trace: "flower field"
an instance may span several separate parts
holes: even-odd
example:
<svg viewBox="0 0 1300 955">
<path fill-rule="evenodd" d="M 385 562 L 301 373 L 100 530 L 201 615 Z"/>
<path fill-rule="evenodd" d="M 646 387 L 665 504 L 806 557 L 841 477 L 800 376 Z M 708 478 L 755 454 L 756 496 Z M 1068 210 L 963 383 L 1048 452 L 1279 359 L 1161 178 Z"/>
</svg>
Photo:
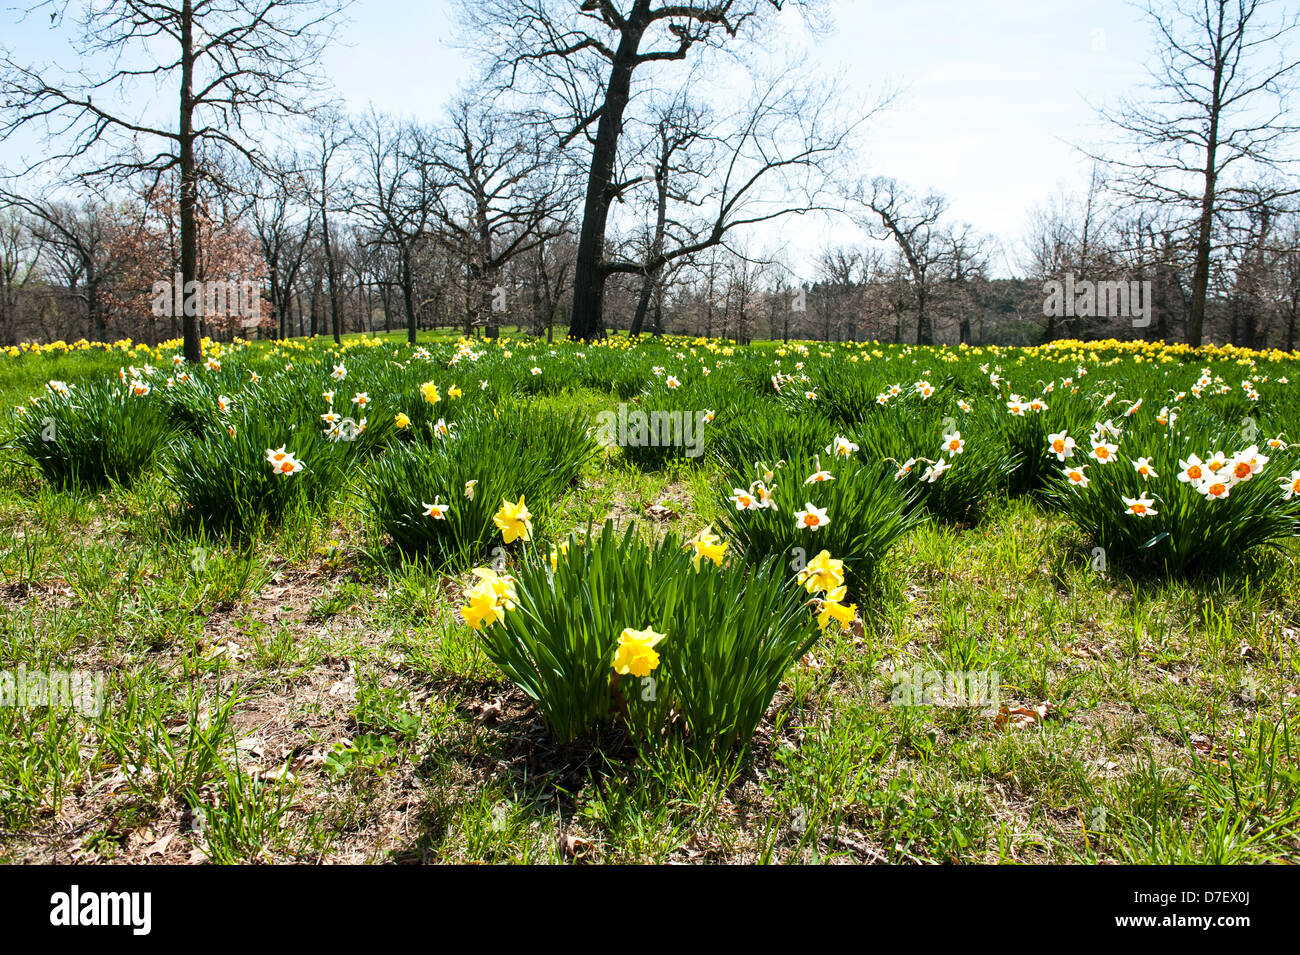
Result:
<svg viewBox="0 0 1300 955">
<path fill-rule="evenodd" d="M 266 862 L 455 861 L 1300 862 L 1300 740 L 1294 740 L 1300 672 L 1300 355 L 1129 342 L 1059 342 L 1030 349 L 614 338 L 600 342 L 361 338 L 205 346 L 203 366 L 186 366 L 175 343 L 19 347 L 0 354 L 4 486 L 0 514 L 0 858 L 11 861 Z M 54 699 L 55 673 L 80 675 L 98 689 L 92 706 L 64 706 Z"/>
</svg>

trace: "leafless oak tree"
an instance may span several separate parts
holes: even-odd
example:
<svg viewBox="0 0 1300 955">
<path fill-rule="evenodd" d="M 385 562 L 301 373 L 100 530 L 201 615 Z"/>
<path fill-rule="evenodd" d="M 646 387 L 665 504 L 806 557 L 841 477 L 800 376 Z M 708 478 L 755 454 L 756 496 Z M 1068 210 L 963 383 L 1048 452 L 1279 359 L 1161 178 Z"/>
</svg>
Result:
<svg viewBox="0 0 1300 955">
<path fill-rule="evenodd" d="M 1194 217 L 1195 259 L 1186 337 L 1190 345 L 1202 344 L 1216 220 L 1254 201 L 1246 186 L 1264 170 L 1275 170 L 1292 160 L 1283 155 L 1298 130 L 1287 100 L 1300 76 L 1300 61 L 1285 56 L 1283 40 L 1300 26 L 1300 16 L 1269 0 L 1173 0 L 1158 4 L 1150 2 L 1145 10 L 1159 37 L 1158 66 L 1151 70 L 1152 90 L 1148 98 L 1124 102 L 1103 114 L 1122 134 L 1133 155 L 1106 157 L 1114 174 L 1114 186 L 1120 194 L 1138 202 L 1188 208 Z M 1272 199 L 1297 192 L 1294 186 L 1282 186 Z"/>
<path fill-rule="evenodd" d="M 607 259 L 606 238 L 611 208 L 621 189 L 616 173 L 626 113 L 633 96 L 633 78 L 639 70 L 687 60 L 696 49 L 716 47 L 759 34 L 768 18 L 787 5 L 808 5 L 813 0 L 713 0 L 686 4 L 669 0 L 467 0 L 463 4 L 469 31 L 496 45 L 494 74 L 501 85 L 546 99 L 562 144 L 583 141 L 587 146 L 586 185 L 576 259 L 570 337 L 589 339 L 603 334 L 603 293 L 606 280 L 616 269 Z M 643 269 L 644 263 L 626 264 L 633 270 Z"/>
<path fill-rule="evenodd" d="M 44 160 L 76 165 L 79 177 L 118 180 L 179 170 L 182 282 L 199 280 L 197 206 L 202 152 L 218 155 L 235 151 L 257 160 L 258 150 L 248 131 L 253 119 L 298 111 L 314 81 L 311 71 L 344 0 L 87 0 L 81 6 L 74 48 L 83 68 L 69 72 L 20 64 L 7 52 L 0 60 L 0 138 L 22 125 L 40 124 L 56 147 Z M 148 84 L 172 90 L 175 122 L 164 122 L 147 107 L 152 97 L 137 95 Z M 191 362 L 200 360 L 199 315 L 183 317 L 184 355 Z M 56 21 L 70 4 L 46 1 L 31 8 L 30 13 L 51 11 Z"/>
</svg>

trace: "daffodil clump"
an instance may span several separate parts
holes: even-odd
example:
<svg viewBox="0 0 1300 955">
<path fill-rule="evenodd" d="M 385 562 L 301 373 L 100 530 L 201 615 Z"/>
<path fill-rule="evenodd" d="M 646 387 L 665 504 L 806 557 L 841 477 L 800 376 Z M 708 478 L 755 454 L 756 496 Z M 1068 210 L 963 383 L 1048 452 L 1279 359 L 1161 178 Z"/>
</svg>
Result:
<svg viewBox="0 0 1300 955">
<path fill-rule="evenodd" d="M 486 571 L 469 591 L 460 613 L 478 634 L 486 653 L 533 702 L 558 740 L 565 741 L 620 723 L 644 745 L 657 745 L 679 715 L 689 744 L 709 752 L 724 753 L 747 744 L 789 667 L 817 640 L 818 630 L 803 589 L 791 586 L 782 564 L 772 559 L 751 566 L 726 559 L 727 545 L 706 529 L 685 543 L 671 534 L 649 544 L 632 527 L 620 532 L 609 522 L 585 538 L 572 537 L 551 549 L 526 548 L 512 573 L 510 594 L 484 584 Z"/>
<path fill-rule="evenodd" d="M 154 463 L 176 437 L 176 430 L 168 415 L 165 400 L 148 383 L 157 370 L 147 366 L 123 375 L 118 382 L 94 382 L 72 385 L 60 380 L 50 380 L 42 392 L 15 414 L 13 444 L 34 462 L 45 480 L 56 488 L 101 488 L 113 483 L 127 485 Z"/>
<path fill-rule="evenodd" d="M 1300 500 L 1295 479 L 1300 458 L 1283 435 L 1253 440 L 1226 451 L 1214 445 L 1224 440 L 1223 430 L 1209 422 L 1168 421 L 1163 426 L 1153 418 L 1099 421 L 1088 435 L 1053 435 L 1052 446 L 1061 460 L 1056 503 L 1104 553 L 1108 562 L 1129 561 L 1173 574 L 1197 568 L 1215 570 L 1238 564 L 1259 548 L 1281 544 L 1300 531 Z"/>
<path fill-rule="evenodd" d="M 881 559 L 899 538 L 923 519 L 915 505 L 916 493 L 908 484 L 895 479 L 895 469 L 889 461 L 867 461 L 856 443 L 842 436 L 833 436 L 828 447 L 801 459 L 755 462 L 749 476 L 736 471 L 719 491 L 724 514 L 719 522 L 722 533 L 745 560 L 761 560 L 771 557 L 790 562 L 807 561 L 808 555 L 830 550 L 852 572 L 855 593 L 864 594 Z"/>
<path fill-rule="evenodd" d="M 548 517 L 553 505 L 594 450 L 593 439 L 576 414 L 517 410 L 500 417 L 483 408 L 446 423 L 444 434 L 433 427 L 409 439 L 400 439 L 366 469 L 362 477 L 363 496 L 379 530 L 404 553 L 424 555 L 438 562 L 469 566 L 495 551 L 523 547 L 533 540 L 537 522 Z"/>
</svg>

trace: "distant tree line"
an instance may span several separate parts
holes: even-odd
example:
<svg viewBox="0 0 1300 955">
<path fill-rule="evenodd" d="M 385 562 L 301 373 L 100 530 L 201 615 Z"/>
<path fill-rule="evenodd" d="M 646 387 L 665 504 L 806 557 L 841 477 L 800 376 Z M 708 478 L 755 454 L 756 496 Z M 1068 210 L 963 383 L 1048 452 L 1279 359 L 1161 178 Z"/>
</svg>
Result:
<svg viewBox="0 0 1300 955">
<path fill-rule="evenodd" d="M 1105 113 L 1118 142 L 1094 154 L 1089 182 L 1030 212 L 1022 240 L 1009 246 L 950 216 L 947 199 L 889 176 L 861 177 L 855 148 L 868 117 L 891 102 L 843 103 L 826 79 L 771 61 L 781 18 L 797 7 L 815 30 L 819 1 L 721 0 L 688 4 L 635 0 L 483 0 L 461 4 L 466 36 L 478 37 L 485 71 L 433 120 L 339 111 L 311 95 L 321 82 L 311 71 L 345 3 L 309 0 L 92 4 L 87 10 L 83 44 L 118 43 L 149 55 L 158 31 L 176 41 L 176 59 L 158 62 L 157 83 L 173 82 L 180 109 L 175 127 L 104 110 L 91 93 L 131 90 L 142 74 L 138 62 L 87 81 L 0 59 L 0 130 L 45 125 L 62 178 L 52 191 L 24 189 L 36 166 L 0 180 L 0 345 L 30 339 L 184 338 L 191 358 L 201 335 L 282 337 L 443 328 L 492 336 L 505 329 L 590 339 L 613 333 L 934 343 L 1029 344 L 1060 338 L 1145 338 L 1295 349 L 1300 313 L 1300 198 L 1289 153 L 1297 127 L 1289 98 L 1300 63 L 1285 54 L 1298 20 L 1264 0 L 1181 0 L 1147 9 L 1158 38 L 1151 95 Z M 155 314 L 149 289 L 173 278 L 183 283 L 254 280 L 262 292 L 257 315 Z M 1141 289 L 1143 318 L 1106 302 L 1055 312 L 1046 303 L 1051 282 Z M 787 224 L 807 215 L 828 226 L 818 249 L 796 249 L 782 239 Z"/>
</svg>

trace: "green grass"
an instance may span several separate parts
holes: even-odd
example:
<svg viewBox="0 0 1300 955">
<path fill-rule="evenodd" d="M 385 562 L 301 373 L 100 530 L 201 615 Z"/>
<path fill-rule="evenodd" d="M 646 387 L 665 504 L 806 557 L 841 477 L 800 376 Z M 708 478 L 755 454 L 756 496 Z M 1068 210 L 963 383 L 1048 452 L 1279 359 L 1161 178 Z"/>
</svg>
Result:
<svg viewBox="0 0 1300 955">
<path fill-rule="evenodd" d="M 1089 533 L 1046 499 L 1005 482 L 979 498 L 977 521 L 927 521 L 909 529 L 877 563 L 858 626 L 828 633 L 786 672 L 748 750 L 732 759 L 704 759 L 677 733 L 648 748 L 608 723 L 561 744 L 456 614 L 471 578 L 458 566 L 399 552 L 377 529 L 366 504 L 364 479 L 386 451 L 376 443 L 331 490 L 248 537 L 165 519 L 183 504 L 163 458 L 125 485 L 54 488 L 14 446 L 0 453 L 0 671 L 92 670 L 104 677 L 103 713 L 0 705 L 0 861 L 126 862 L 879 862 L 1294 863 L 1300 860 L 1300 765 L 1295 702 L 1300 684 L 1300 549 L 1289 536 L 1231 566 L 1173 575 L 1115 556 L 1099 567 Z M 657 365 L 681 375 L 706 363 L 747 390 L 716 401 L 719 428 L 760 400 L 774 360 L 807 362 L 813 391 L 852 380 L 836 416 L 891 384 L 924 377 L 963 396 L 989 389 L 981 364 L 999 365 L 1021 395 L 1088 362 L 1083 398 L 1096 407 L 1110 380 L 1127 382 L 1157 410 L 1209 365 L 1236 390 L 1205 413 L 1236 429 L 1243 375 L 1270 375 L 1250 413 L 1268 437 L 1300 417 L 1280 374 L 1300 379 L 1294 359 L 1199 356 L 1162 365 L 1120 353 L 984 352 L 944 360 L 939 352 L 881 347 L 882 356 L 849 366 L 840 347 L 810 343 L 807 354 L 769 344 L 729 354 L 682 340 L 590 356 L 622 370 L 606 391 L 587 379 L 579 345 L 475 342 L 484 358 L 447 367 L 452 341 L 428 342 L 438 360 L 409 378 L 460 384 L 467 400 L 517 414 L 612 410 Z M 753 461 L 723 461 L 716 448 L 739 447 L 733 428 L 701 459 L 629 460 L 617 449 L 591 454 L 546 504 L 545 541 L 611 518 L 651 539 L 718 525 L 734 470 L 753 475 Z M 116 375 L 118 366 L 162 359 L 87 353 L 0 358 L 0 408 L 23 403 L 51 378 L 83 384 Z M 993 715 L 974 707 L 893 705 L 896 675 L 918 671 L 998 671 L 1001 695 Z M 282 348 L 260 344 L 222 358 L 233 381 L 284 364 L 322 366 L 332 342 Z M 347 395 L 383 381 L 399 335 L 377 347 L 349 349 Z M 556 381 L 543 387 L 527 380 L 534 362 Z M 803 466 L 779 478 L 802 495 Z M 850 429 L 827 420 L 823 445 Z M 397 383 L 383 397 L 401 411 Z"/>
</svg>

